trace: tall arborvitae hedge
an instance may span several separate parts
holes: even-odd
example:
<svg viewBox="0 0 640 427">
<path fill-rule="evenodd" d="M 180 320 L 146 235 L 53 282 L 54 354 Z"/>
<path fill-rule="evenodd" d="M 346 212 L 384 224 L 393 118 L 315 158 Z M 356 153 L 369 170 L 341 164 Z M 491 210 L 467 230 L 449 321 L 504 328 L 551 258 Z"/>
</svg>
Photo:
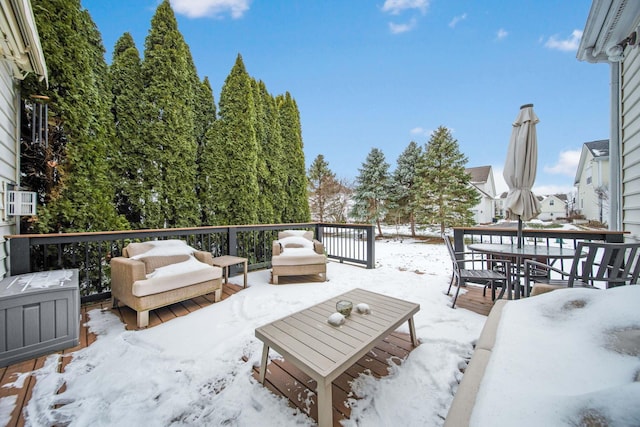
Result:
<svg viewBox="0 0 640 427">
<path fill-rule="evenodd" d="M 200 225 L 199 205 L 196 193 L 197 156 L 195 98 L 199 88 L 195 85 L 197 76 L 189 50 L 177 26 L 177 22 L 168 0 L 164 0 L 157 9 L 151 23 L 151 28 L 145 42 L 143 69 L 144 84 L 145 138 L 147 160 L 145 164 L 149 197 L 144 217 L 144 226 L 149 227 L 186 227 Z"/>
<path fill-rule="evenodd" d="M 145 203 L 149 198 L 144 191 L 143 171 L 141 166 L 145 161 L 144 154 L 143 123 L 143 106 L 142 102 L 143 88 L 142 72 L 140 56 L 132 37 L 129 33 L 125 33 L 116 43 L 114 50 L 112 63 L 109 69 L 111 79 L 112 105 L 112 111 L 115 125 L 115 137 L 113 141 L 114 150 L 113 159 L 114 182 L 116 186 L 116 197 L 115 201 L 117 210 L 126 217 L 132 228 L 141 228 Z"/>
<path fill-rule="evenodd" d="M 79 0 L 42 0 L 34 4 L 34 13 L 42 46 L 49 70 L 49 87 L 31 78 L 23 83 L 23 96 L 27 97 L 33 93 L 49 96 L 50 135 L 61 149 L 59 157 L 52 159 L 50 165 L 59 179 L 49 193 L 44 196 L 44 205 L 39 207 L 35 228 L 41 232 L 80 231 L 95 231 L 127 228 L 127 222 L 117 214 L 113 202 L 115 192 L 108 161 L 112 156 L 114 133 L 113 119 L 110 112 L 110 92 L 101 36 L 87 11 L 83 11 Z"/>
<path fill-rule="evenodd" d="M 259 94 L 263 108 L 266 122 L 265 129 L 266 133 L 264 139 L 258 141 L 261 146 L 260 151 L 262 156 L 264 156 L 264 162 L 267 172 L 261 184 L 260 190 L 265 193 L 272 208 L 272 219 L 267 222 L 276 223 L 282 223 L 283 211 L 287 198 L 286 194 L 287 174 L 285 160 L 287 155 L 284 151 L 281 128 L 279 118 L 279 110 L 277 106 L 276 100 L 268 91 L 264 82 L 259 81 Z"/>
<path fill-rule="evenodd" d="M 216 195 L 215 183 L 210 178 L 210 173 L 217 165 L 210 157 L 211 153 L 208 147 L 207 140 L 207 135 L 213 126 L 216 119 L 216 109 L 213 92 L 211 88 L 209 80 L 206 76 L 200 84 L 196 99 L 196 117 L 195 121 L 196 141 L 198 146 L 197 163 L 198 173 L 196 182 L 196 186 L 199 204 L 200 219 L 201 225 L 213 225 L 214 221 L 208 214 L 211 206 L 212 200 Z"/>
<path fill-rule="evenodd" d="M 285 169 L 287 178 L 285 187 L 286 193 L 286 199 L 283 208 L 282 222 L 306 222 L 310 220 L 310 212 L 307 194 L 307 182 L 299 111 L 295 101 L 287 91 L 286 94 L 278 96 L 277 100 L 279 113 L 279 119 L 283 143 Z"/>
<path fill-rule="evenodd" d="M 257 223 L 257 204 L 259 193 L 257 175 L 258 152 L 255 127 L 256 120 L 251 79 L 246 71 L 242 58 L 239 54 L 235 63 L 222 88 L 219 103 L 219 117 L 209 135 L 212 140 L 208 141 L 217 156 L 212 159 L 219 170 L 214 172 L 213 176 L 216 180 L 216 210 L 214 214 L 218 225 Z"/>
</svg>

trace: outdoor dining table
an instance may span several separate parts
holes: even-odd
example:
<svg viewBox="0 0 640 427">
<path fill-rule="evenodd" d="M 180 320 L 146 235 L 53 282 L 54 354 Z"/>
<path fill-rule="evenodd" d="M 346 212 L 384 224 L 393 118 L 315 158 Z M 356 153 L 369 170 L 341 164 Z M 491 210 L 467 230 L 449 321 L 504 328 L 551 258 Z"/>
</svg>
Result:
<svg viewBox="0 0 640 427">
<path fill-rule="evenodd" d="M 515 300 L 520 298 L 520 290 L 519 281 L 523 274 L 522 268 L 525 260 L 529 259 L 541 261 L 551 260 L 551 266 L 557 259 L 571 259 L 575 257 L 576 253 L 574 248 L 540 245 L 523 245 L 519 248 L 517 244 L 494 244 L 481 243 L 467 245 L 470 250 L 486 254 L 496 258 L 506 258 L 513 259 L 516 265 L 515 276 L 512 282 L 516 284 L 513 290 Z M 511 299 L 511 288 L 508 294 L 508 298 Z M 528 296 L 528 291 L 526 288 L 524 296 Z"/>
</svg>

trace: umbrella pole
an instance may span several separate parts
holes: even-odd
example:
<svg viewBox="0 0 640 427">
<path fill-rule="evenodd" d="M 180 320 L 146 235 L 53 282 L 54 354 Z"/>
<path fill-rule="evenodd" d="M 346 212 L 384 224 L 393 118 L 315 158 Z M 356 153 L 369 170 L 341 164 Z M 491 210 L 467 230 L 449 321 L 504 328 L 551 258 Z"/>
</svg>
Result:
<svg viewBox="0 0 640 427">
<path fill-rule="evenodd" d="M 517 248 L 521 248 L 522 246 L 523 237 L 522 226 L 522 221 L 521 216 L 518 216 L 518 221 L 517 240 Z"/>
</svg>

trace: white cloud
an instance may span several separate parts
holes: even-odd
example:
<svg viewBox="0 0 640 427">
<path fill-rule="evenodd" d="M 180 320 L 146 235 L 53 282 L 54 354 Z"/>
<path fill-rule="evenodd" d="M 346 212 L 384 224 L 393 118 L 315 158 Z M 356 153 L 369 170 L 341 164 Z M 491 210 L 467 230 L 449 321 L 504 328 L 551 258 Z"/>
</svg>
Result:
<svg viewBox="0 0 640 427">
<path fill-rule="evenodd" d="M 535 195 L 542 196 L 552 195 L 559 194 L 569 194 L 573 193 L 576 189 L 572 186 L 566 185 L 544 185 L 538 186 L 534 185 L 532 189 Z"/>
<path fill-rule="evenodd" d="M 419 137 L 429 137 L 433 132 L 433 130 L 426 129 L 422 127 L 418 126 L 410 130 L 410 134 Z"/>
<path fill-rule="evenodd" d="M 461 14 L 463 15 L 456 16 L 452 19 L 448 25 L 452 28 L 455 28 L 456 25 L 467 18 L 467 14 L 465 13 Z"/>
<path fill-rule="evenodd" d="M 552 166 L 546 166 L 543 168 L 544 172 L 551 174 L 555 174 L 564 175 L 572 177 L 575 177 L 576 172 L 580 157 L 581 150 L 568 150 L 560 152 L 558 160 L 556 164 Z"/>
<path fill-rule="evenodd" d="M 540 183 L 538 184 L 534 183 L 532 190 L 536 195 L 568 194 L 576 190 L 572 185 L 568 184 L 563 185 L 561 184 L 544 184 Z M 495 186 L 496 188 L 496 195 L 498 196 L 503 192 L 508 192 L 508 186 L 503 176 L 504 165 L 502 163 L 498 165 L 492 165 Z M 575 173 L 575 166 L 571 175 L 572 177 Z M 548 172 L 545 167 L 545 172 L 550 173 L 554 172 Z M 540 175 L 538 175 L 538 181 L 540 181 Z M 571 158 L 569 154 L 568 158 Z"/>
<path fill-rule="evenodd" d="M 558 39 L 556 35 L 549 37 L 544 46 L 548 48 L 563 51 L 577 51 L 583 33 L 581 30 L 575 29 L 567 39 Z"/>
<path fill-rule="evenodd" d="M 498 40 L 501 40 L 507 37 L 509 33 L 505 30 L 502 28 L 500 28 L 497 32 L 496 36 Z"/>
<path fill-rule="evenodd" d="M 417 20 L 413 18 L 410 22 L 403 24 L 398 24 L 391 22 L 390 21 L 389 26 L 390 31 L 394 34 L 398 34 L 406 32 L 413 30 L 416 26 L 417 24 Z"/>
<path fill-rule="evenodd" d="M 397 15 L 406 10 L 417 9 L 423 14 L 427 11 L 429 4 L 430 0 L 386 0 L 382 8 L 382 12 L 387 12 L 393 15 Z"/>
<path fill-rule="evenodd" d="M 237 19 L 242 17 L 249 8 L 251 0 L 171 0 L 171 4 L 175 12 L 179 14 L 185 15 L 190 18 L 196 18 L 208 16 L 217 16 L 228 12 L 232 18 Z"/>
</svg>

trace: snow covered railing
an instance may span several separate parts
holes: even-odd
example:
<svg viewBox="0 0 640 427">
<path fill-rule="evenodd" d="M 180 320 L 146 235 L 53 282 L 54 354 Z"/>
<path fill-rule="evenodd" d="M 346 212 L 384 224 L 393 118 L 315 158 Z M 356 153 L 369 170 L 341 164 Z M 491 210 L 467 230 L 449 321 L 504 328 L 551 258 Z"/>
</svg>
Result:
<svg viewBox="0 0 640 427">
<path fill-rule="evenodd" d="M 323 242 L 328 257 L 341 262 L 349 262 L 372 268 L 375 264 L 375 232 L 373 226 L 360 224 L 333 224 L 312 222 L 291 224 L 264 225 L 217 226 L 171 229 L 111 231 L 107 232 L 14 235 L 7 236 L 9 251 L 9 265 L 11 275 L 50 270 L 77 268 L 79 272 L 80 291 L 83 301 L 102 299 L 109 295 L 111 281 L 109 261 L 113 257 L 121 255 L 122 248 L 129 243 L 151 240 L 180 239 L 196 249 L 211 252 L 214 257 L 225 255 L 247 257 L 249 270 L 271 267 L 272 241 L 277 239 L 277 230 L 292 229 L 302 229 L 313 230 L 317 239 Z"/>
</svg>

